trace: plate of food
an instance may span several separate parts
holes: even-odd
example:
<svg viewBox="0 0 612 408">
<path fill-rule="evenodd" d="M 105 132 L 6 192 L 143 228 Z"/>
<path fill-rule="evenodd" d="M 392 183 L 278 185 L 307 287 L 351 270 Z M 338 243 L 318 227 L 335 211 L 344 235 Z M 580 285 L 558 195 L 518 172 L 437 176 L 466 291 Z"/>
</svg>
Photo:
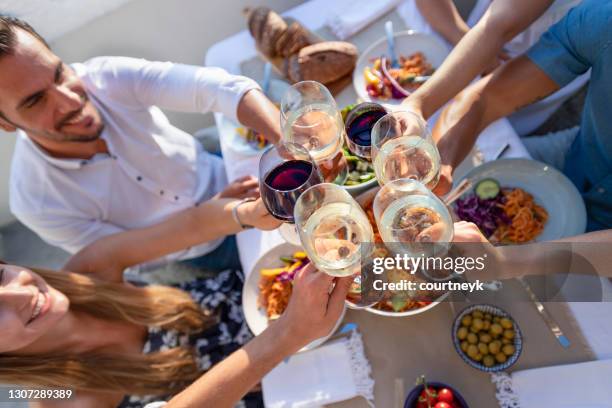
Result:
<svg viewBox="0 0 612 408">
<path fill-rule="evenodd" d="M 579 192 L 569 179 L 553 167 L 533 160 L 513 158 L 514 159 L 502 159 L 486 163 L 471 170 L 466 177 L 473 181 L 474 188 L 455 203 L 454 210 L 459 219 L 475 223 L 487 238 L 497 244 L 518 244 L 548 241 L 584 233 L 587 221 L 585 205 Z"/>
<path fill-rule="evenodd" d="M 386 37 L 379 39 L 363 52 L 358 59 L 353 75 L 353 85 L 359 98 L 365 101 L 376 102 L 391 108 L 400 104 L 405 97 L 422 85 L 444 61 L 449 52 L 447 46 L 434 36 L 428 34 L 411 31 L 406 31 L 393 34 L 395 39 L 395 48 L 401 68 L 392 68 L 390 64 Z"/>
<path fill-rule="evenodd" d="M 310 262 L 302 248 L 288 243 L 283 243 L 271 249 L 259 259 L 246 279 L 243 289 L 242 297 L 243 309 L 247 324 L 252 332 L 257 335 L 264 331 L 270 322 L 280 317 L 286 308 L 292 293 L 292 282 L 294 274 Z M 301 351 L 309 350 L 317 347 L 323 343 L 336 331 L 343 319 L 346 310 L 346 306 L 333 329 L 327 336 L 318 339 L 305 346 Z"/>
<path fill-rule="evenodd" d="M 393 317 L 405 317 L 423 313 L 433 308 L 446 298 L 450 292 L 430 291 L 425 291 L 417 290 L 412 292 L 406 291 L 396 292 L 386 291 L 382 299 L 377 303 L 364 309 L 367 311 L 377 315 Z M 383 241 L 378 230 L 375 219 L 373 209 L 373 204 L 374 198 L 379 188 L 375 187 L 356 197 L 357 201 L 365 211 L 372 225 L 374 232 L 374 238 L 377 245 L 377 251 L 382 251 L 375 256 L 383 257 L 386 256 L 386 249 L 380 245 Z M 387 279 L 391 279 L 395 281 L 408 280 L 414 281 L 423 280 L 423 276 L 413 275 L 403 270 L 396 270 L 387 272 Z"/>
</svg>

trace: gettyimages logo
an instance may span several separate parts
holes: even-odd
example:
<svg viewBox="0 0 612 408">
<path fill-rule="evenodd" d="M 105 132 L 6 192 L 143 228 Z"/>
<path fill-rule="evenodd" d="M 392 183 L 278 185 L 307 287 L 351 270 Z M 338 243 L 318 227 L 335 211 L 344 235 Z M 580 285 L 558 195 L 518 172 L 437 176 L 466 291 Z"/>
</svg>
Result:
<svg viewBox="0 0 612 408">
<path fill-rule="evenodd" d="M 398 243 L 363 243 L 361 252 L 360 285 L 353 293 L 356 305 L 364 307 L 377 303 L 400 307 L 408 302 L 425 302 L 467 300 L 478 302 L 532 302 L 531 296 L 525 289 L 526 283 L 540 302 L 570 301 L 597 302 L 605 301 L 605 285 L 610 285 L 607 279 L 609 272 L 598 270 L 589 259 L 594 259 L 588 254 L 609 253 L 609 244 L 579 243 L 539 243 L 530 245 L 497 247 L 487 243 L 419 243 L 419 247 Z"/>
</svg>

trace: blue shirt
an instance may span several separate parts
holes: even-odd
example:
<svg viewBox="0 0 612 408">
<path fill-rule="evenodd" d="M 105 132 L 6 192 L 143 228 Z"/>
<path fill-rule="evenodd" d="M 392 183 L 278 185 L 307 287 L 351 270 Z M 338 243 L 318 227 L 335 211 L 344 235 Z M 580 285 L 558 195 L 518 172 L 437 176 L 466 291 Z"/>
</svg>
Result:
<svg viewBox="0 0 612 408">
<path fill-rule="evenodd" d="M 566 16 L 541 37 L 540 41 L 528 51 L 527 56 L 534 63 L 562 88 L 574 79 L 592 68 L 579 134 L 566 157 L 564 172 L 574 183 L 584 198 L 589 218 L 589 230 L 612 228 L 612 0 L 584 0 L 580 5 L 570 10 Z"/>
</svg>

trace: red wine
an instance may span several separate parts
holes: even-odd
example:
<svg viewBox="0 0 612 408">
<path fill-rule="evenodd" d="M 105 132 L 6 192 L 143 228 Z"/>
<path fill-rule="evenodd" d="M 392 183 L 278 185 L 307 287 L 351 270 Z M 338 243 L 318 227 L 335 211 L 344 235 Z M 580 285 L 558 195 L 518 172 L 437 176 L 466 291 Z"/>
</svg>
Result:
<svg viewBox="0 0 612 408">
<path fill-rule="evenodd" d="M 285 191 L 296 189 L 307 181 L 312 171 L 312 164 L 306 161 L 300 160 L 292 160 L 283 163 L 271 171 L 265 179 L 266 184 L 276 190 Z"/>
<path fill-rule="evenodd" d="M 265 182 L 261 194 L 263 201 L 270 212 L 274 217 L 283 221 L 293 222 L 293 210 L 296 202 L 302 192 L 311 186 L 322 181 L 317 169 L 309 162 L 301 160 L 291 160 L 281 164 L 270 171 L 265 178 Z"/>
<path fill-rule="evenodd" d="M 378 104 L 372 103 L 361 103 L 352 109 L 349 113 L 346 119 L 346 131 L 348 139 L 357 145 L 367 147 L 371 146 L 371 129 L 377 121 L 387 113 L 384 107 Z"/>
</svg>

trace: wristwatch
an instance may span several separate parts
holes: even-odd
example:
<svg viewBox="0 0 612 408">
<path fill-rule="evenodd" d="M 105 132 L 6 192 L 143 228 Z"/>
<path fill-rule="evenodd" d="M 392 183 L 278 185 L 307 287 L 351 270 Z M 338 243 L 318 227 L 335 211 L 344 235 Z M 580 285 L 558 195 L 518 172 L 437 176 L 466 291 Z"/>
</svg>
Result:
<svg viewBox="0 0 612 408">
<path fill-rule="evenodd" d="M 253 226 L 243 224 L 238 215 L 238 207 L 245 203 L 250 202 L 256 201 L 256 198 L 250 197 L 249 198 L 245 198 L 243 199 L 237 204 L 232 208 L 232 216 L 235 222 L 244 230 L 253 228 Z"/>
</svg>

